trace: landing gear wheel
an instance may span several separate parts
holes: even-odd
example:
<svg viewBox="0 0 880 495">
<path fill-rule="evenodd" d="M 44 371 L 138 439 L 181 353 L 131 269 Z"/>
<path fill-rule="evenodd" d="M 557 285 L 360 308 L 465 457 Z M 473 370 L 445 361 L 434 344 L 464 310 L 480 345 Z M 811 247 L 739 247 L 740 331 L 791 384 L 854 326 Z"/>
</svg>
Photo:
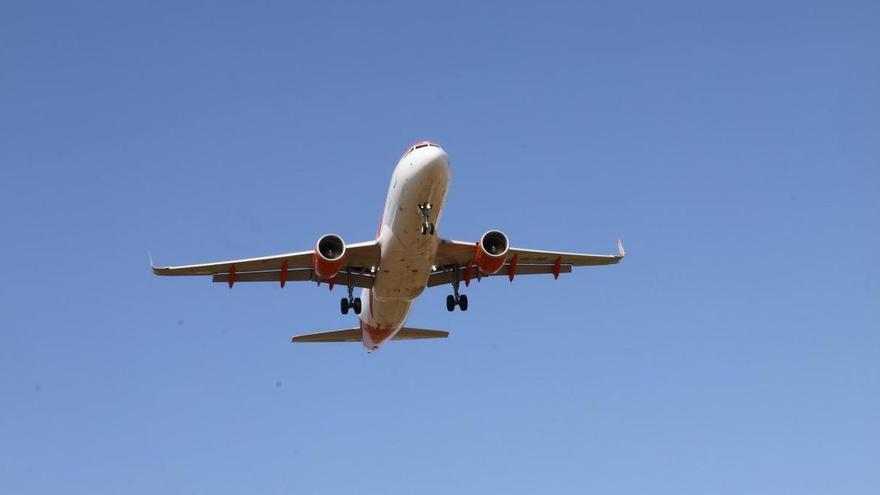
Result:
<svg viewBox="0 0 880 495">
<path fill-rule="evenodd" d="M 350 307 L 349 300 L 346 298 L 342 298 L 340 304 L 341 313 L 344 315 L 347 315 Z M 360 311 L 355 311 L 358 312 Z"/>
<path fill-rule="evenodd" d="M 433 223 L 432 222 L 429 226 L 429 234 L 432 235 L 433 235 L 435 231 L 435 227 Z"/>
<path fill-rule="evenodd" d="M 353 309 L 355 314 L 359 315 L 360 314 L 362 309 L 362 305 L 361 298 L 360 299 L 359 297 L 354 299 L 352 304 L 351 305 Z"/>
<path fill-rule="evenodd" d="M 448 295 L 446 301 L 446 306 L 448 311 L 450 312 L 454 311 L 456 303 L 455 299 L 453 295 Z"/>
<path fill-rule="evenodd" d="M 428 230 L 426 226 L 424 225 L 422 225 L 420 231 L 422 235 L 426 235 Z"/>
<path fill-rule="evenodd" d="M 458 303 L 459 307 L 461 311 L 467 311 L 468 307 L 468 299 L 466 295 L 460 295 Z"/>
</svg>

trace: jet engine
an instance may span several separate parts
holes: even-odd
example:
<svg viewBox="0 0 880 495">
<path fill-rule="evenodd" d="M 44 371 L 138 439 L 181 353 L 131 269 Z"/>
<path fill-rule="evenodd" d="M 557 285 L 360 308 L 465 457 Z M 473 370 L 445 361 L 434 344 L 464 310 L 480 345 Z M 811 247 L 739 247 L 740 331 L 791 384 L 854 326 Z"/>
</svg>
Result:
<svg viewBox="0 0 880 495">
<path fill-rule="evenodd" d="M 318 277 L 325 279 L 331 279 L 337 274 L 344 264 L 345 250 L 345 244 L 342 238 L 334 234 L 326 234 L 319 239 L 316 245 L 313 257 L 313 268 Z"/>
<path fill-rule="evenodd" d="M 490 275 L 499 271 L 506 261 L 509 247 L 509 242 L 507 236 L 502 232 L 495 229 L 484 234 L 477 245 L 475 259 L 476 264 L 483 275 Z"/>
</svg>

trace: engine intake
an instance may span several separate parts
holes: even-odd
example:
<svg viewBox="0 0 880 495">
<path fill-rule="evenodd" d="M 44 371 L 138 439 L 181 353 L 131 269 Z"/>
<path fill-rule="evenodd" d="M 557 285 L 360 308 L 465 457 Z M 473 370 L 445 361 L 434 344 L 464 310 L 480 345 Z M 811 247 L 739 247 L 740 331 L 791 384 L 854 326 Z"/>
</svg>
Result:
<svg viewBox="0 0 880 495">
<path fill-rule="evenodd" d="M 318 277 L 325 279 L 331 279 L 337 274 L 344 264 L 345 252 L 345 244 L 342 238 L 334 234 L 326 234 L 319 239 L 316 245 L 313 260 L 313 268 Z"/>
<path fill-rule="evenodd" d="M 496 230 L 492 230 L 483 235 L 477 245 L 475 260 L 480 272 L 484 275 L 490 275 L 498 272 L 504 264 L 506 260 L 509 248 L 509 242 L 507 237 L 503 232 Z"/>
</svg>

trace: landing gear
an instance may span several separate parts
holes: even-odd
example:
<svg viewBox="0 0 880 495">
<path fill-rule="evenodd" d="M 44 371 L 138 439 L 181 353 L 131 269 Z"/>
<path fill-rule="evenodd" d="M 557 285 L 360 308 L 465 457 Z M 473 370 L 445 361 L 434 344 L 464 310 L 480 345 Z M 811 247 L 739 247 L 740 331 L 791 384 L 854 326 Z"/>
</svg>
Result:
<svg viewBox="0 0 880 495">
<path fill-rule="evenodd" d="M 355 314 L 360 315 L 362 308 L 361 297 L 348 299 L 349 298 L 342 298 L 340 302 L 340 307 L 342 315 L 348 315 L 349 309 L 353 310 Z"/>
<path fill-rule="evenodd" d="M 432 207 L 432 203 L 419 203 L 417 206 L 422 219 L 420 231 L 422 235 L 433 235 L 435 230 L 435 226 L 430 220 L 430 214 Z"/>
<path fill-rule="evenodd" d="M 347 270 L 348 274 L 347 279 L 347 284 L 348 298 L 341 298 L 340 305 L 341 313 L 344 315 L 348 314 L 349 309 L 353 310 L 355 314 L 360 315 L 362 308 L 361 298 L 357 298 L 353 297 L 353 286 L 351 280 L 351 272 Z"/>
<path fill-rule="evenodd" d="M 467 311 L 468 307 L 468 300 L 467 296 L 463 294 L 459 294 L 460 280 L 459 269 L 456 265 L 453 269 L 453 279 L 452 283 L 453 289 L 453 294 L 447 296 L 446 303 L 447 310 L 451 312 L 454 311 L 456 304 L 460 309 L 462 311 Z"/>
</svg>

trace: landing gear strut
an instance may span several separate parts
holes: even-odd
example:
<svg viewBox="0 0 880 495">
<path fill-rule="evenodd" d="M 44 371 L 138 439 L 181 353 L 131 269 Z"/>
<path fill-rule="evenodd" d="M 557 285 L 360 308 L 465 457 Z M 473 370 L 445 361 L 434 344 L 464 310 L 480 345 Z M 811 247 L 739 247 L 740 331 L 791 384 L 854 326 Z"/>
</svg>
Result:
<svg viewBox="0 0 880 495">
<path fill-rule="evenodd" d="M 459 268 L 456 264 L 453 268 L 452 274 L 453 276 L 452 284 L 453 290 L 453 294 L 447 296 L 446 303 L 447 310 L 451 312 L 454 311 L 456 305 L 463 311 L 467 311 L 468 307 L 468 300 L 466 295 L 459 293 L 460 283 L 460 277 Z"/>
<path fill-rule="evenodd" d="M 421 235 L 433 235 L 435 230 L 435 226 L 430 220 L 430 214 L 432 207 L 432 203 L 419 203 L 417 206 L 420 214 L 422 218 L 421 229 Z"/>
<path fill-rule="evenodd" d="M 353 309 L 355 314 L 360 315 L 362 308 L 361 298 L 353 298 L 353 291 L 354 287 L 352 284 L 351 277 L 351 273 L 347 268 L 347 284 L 348 298 L 342 298 L 340 304 L 341 313 L 344 315 L 348 314 L 349 309 Z"/>
</svg>

